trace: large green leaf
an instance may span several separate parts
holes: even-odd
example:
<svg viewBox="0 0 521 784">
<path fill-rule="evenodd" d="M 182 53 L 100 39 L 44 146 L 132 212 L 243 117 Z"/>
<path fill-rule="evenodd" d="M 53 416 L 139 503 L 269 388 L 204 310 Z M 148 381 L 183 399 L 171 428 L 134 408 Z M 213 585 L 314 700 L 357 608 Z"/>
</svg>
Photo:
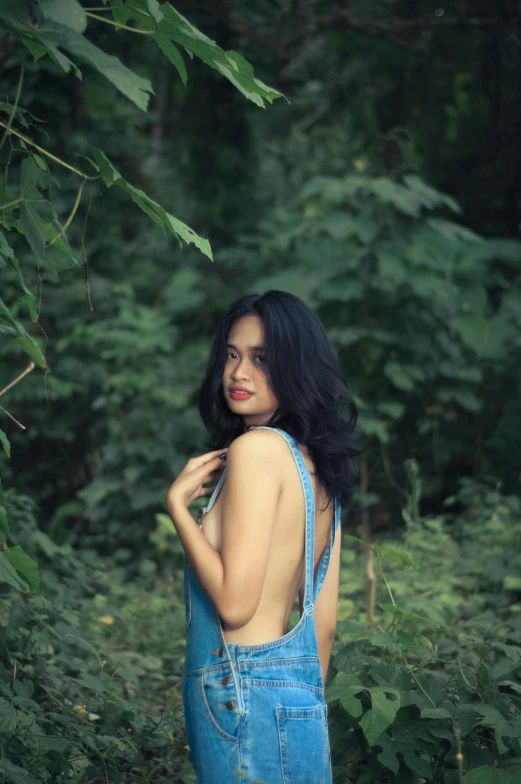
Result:
<svg viewBox="0 0 521 784">
<path fill-rule="evenodd" d="M 489 239 L 482 242 L 478 247 L 471 247 L 467 252 L 465 256 L 465 261 L 470 265 L 476 266 L 479 262 L 486 261 L 486 262 L 500 260 L 506 261 L 517 269 L 521 269 L 521 242 L 510 239 Z"/>
<path fill-rule="evenodd" d="M 187 73 L 185 64 L 181 53 L 171 40 L 166 36 L 158 33 L 154 38 L 154 39 L 158 46 L 178 72 L 185 87 L 187 83 Z"/>
<path fill-rule="evenodd" d="M 411 675 L 404 665 L 398 664 L 386 664 L 381 661 L 372 660 L 369 672 L 372 679 L 380 686 L 390 685 L 403 692 L 409 691 L 411 682 Z"/>
<path fill-rule="evenodd" d="M 365 689 L 358 676 L 353 673 L 347 673 L 339 672 L 326 688 L 326 702 L 328 703 L 338 698 L 345 710 L 352 716 L 357 717 L 361 715 L 362 711 L 362 703 L 355 695 Z"/>
<path fill-rule="evenodd" d="M 16 273 L 19 281 L 19 283 L 26 296 L 25 298 L 29 309 L 31 319 L 33 322 L 37 320 L 36 305 L 36 297 L 27 287 L 20 269 L 20 263 L 15 257 L 13 251 L 7 241 L 3 232 L 0 232 L 0 256 L 3 257 Z"/>
<path fill-rule="evenodd" d="M 10 443 L 5 432 L 4 431 L 0 429 L 0 441 L 2 444 L 3 449 L 8 458 L 9 456 L 10 458 Z"/>
<path fill-rule="evenodd" d="M 146 0 L 135 0 L 129 4 L 114 8 L 113 13 L 115 19 L 122 23 L 131 17 L 147 30 L 157 29 L 161 37 L 156 42 L 177 68 L 184 82 L 183 74 L 175 57 L 171 56 L 173 51 L 168 49 L 165 39 L 177 43 L 212 67 L 231 82 L 244 95 L 260 107 L 264 107 L 264 100 L 271 102 L 281 96 L 280 92 L 267 86 L 255 77 L 252 66 L 240 55 L 232 51 L 225 52 L 215 42 L 200 31 L 168 3 L 161 4 L 161 11 L 163 18 L 158 21 L 157 14 L 150 14 L 150 8 Z"/>
<path fill-rule="evenodd" d="M 80 79 L 81 73 L 75 64 L 58 49 L 55 42 L 42 36 L 38 25 L 34 25 L 34 22 L 29 11 L 29 4 L 20 2 L 16 4 L 9 0 L 0 0 L 0 18 L 4 23 L 4 28 L 16 34 L 37 60 L 46 53 L 66 72 L 72 68 Z M 52 23 L 51 19 L 47 21 L 48 25 Z"/>
<path fill-rule="evenodd" d="M 460 731 L 462 736 L 464 737 L 469 734 L 479 721 L 476 705 L 468 703 L 460 703 L 456 708 L 454 714 L 454 728 Z"/>
<path fill-rule="evenodd" d="M 118 58 L 107 54 L 74 29 L 63 23 L 59 23 L 47 17 L 42 25 L 35 27 L 29 15 L 17 14 L 8 14 L 10 24 L 14 31 L 22 34 L 22 39 L 37 59 L 42 53 L 42 46 L 66 73 L 72 68 L 80 79 L 81 74 L 76 61 L 88 64 L 106 78 L 139 108 L 146 111 L 150 95 L 153 91 L 150 81 L 136 74 L 122 64 Z M 4 16 L 3 9 L 4 0 L 0 0 L 0 15 Z M 74 59 L 73 61 L 63 53 L 62 49 L 68 52 Z"/>
<path fill-rule="evenodd" d="M 146 0 L 146 4 L 147 8 L 151 15 L 155 20 L 156 22 L 160 22 L 164 18 L 164 14 L 162 13 L 160 5 L 158 0 Z"/>
<path fill-rule="evenodd" d="M 24 235 L 39 264 L 44 264 L 45 242 L 45 231 L 40 217 L 30 202 L 23 202 L 19 222 Z"/>
<path fill-rule="evenodd" d="M 25 592 L 28 588 L 27 583 L 22 580 L 3 552 L 0 552 L 0 583 L 7 583 L 16 589 L 21 592 Z"/>
<path fill-rule="evenodd" d="M 405 184 L 416 196 L 422 205 L 430 209 L 440 206 L 445 206 L 454 212 L 461 213 L 461 209 L 455 200 L 451 197 L 441 192 L 426 184 L 421 178 L 416 175 L 406 175 L 403 179 Z"/>
<path fill-rule="evenodd" d="M 38 0 L 39 5 L 45 16 L 71 29 L 77 33 L 83 33 L 86 27 L 87 19 L 85 12 L 77 0 Z"/>
<path fill-rule="evenodd" d="M 377 404 L 377 409 L 379 413 L 382 413 L 391 418 L 397 420 L 401 418 L 405 411 L 405 405 L 397 401 L 386 401 Z"/>
<path fill-rule="evenodd" d="M 426 727 L 422 726 L 417 719 L 405 713 L 401 713 L 390 730 L 390 734 L 383 732 L 375 745 L 382 746 L 382 752 L 378 754 L 378 760 L 397 775 L 401 764 L 396 754 L 401 753 L 404 762 L 411 770 L 428 779 L 432 778 L 432 771 L 430 763 L 424 756 L 432 755 L 442 748 L 433 738 Z"/>
<path fill-rule="evenodd" d="M 35 61 L 39 60 L 42 57 L 49 53 L 47 47 L 28 36 L 23 35 L 19 37 L 21 41 L 33 55 Z M 71 61 L 69 61 L 69 67 L 73 66 L 72 65 Z M 66 60 L 69 58 L 63 58 Z M 64 70 L 68 70 L 67 68 Z"/>
<path fill-rule="evenodd" d="M 501 713 L 491 705 L 480 704 L 475 706 L 475 712 L 482 717 L 478 723 L 485 726 L 492 728 L 494 731 L 496 743 L 500 754 L 504 754 L 508 749 L 507 745 L 503 741 L 503 737 L 512 738 L 518 737 L 519 732 L 517 728 L 510 725 Z"/>
<path fill-rule="evenodd" d="M 129 19 L 136 19 L 144 29 L 158 32 L 153 37 L 154 41 L 178 72 L 184 85 L 187 83 L 187 70 L 182 55 L 169 36 L 162 33 L 158 30 L 158 25 L 165 17 L 156 0 L 133 0 L 131 6 L 123 5 L 117 5 L 111 10 L 115 20 L 124 25 Z"/>
<path fill-rule="evenodd" d="M 136 74 L 121 63 L 117 57 L 107 54 L 89 41 L 85 37 L 62 25 L 48 21 L 39 31 L 38 40 L 45 45 L 53 46 L 55 50 L 64 49 L 77 61 L 88 64 L 106 78 L 121 92 L 143 111 L 147 110 L 149 98 L 153 91 L 150 81 Z"/>
<path fill-rule="evenodd" d="M 384 647 L 393 648 L 399 651 L 400 647 L 399 644 L 393 635 L 389 633 L 381 631 L 375 631 L 372 635 L 370 639 L 371 644 L 378 647 Z"/>
<path fill-rule="evenodd" d="M 0 19 L 5 23 L 1 26 L 5 29 L 5 27 L 15 30 L 22 30 L 30 26 L 31 22 L 31 17 L 29 13 L 27 4 L 23 2 L 14 2 L 11 0 L 0 0 Z"/>
<path fill-rule="evenodd" d="M 376 545 L 372 548 L 376 555 L 391 561 L 401 566 L 410 566 L 415 569 L 419 569 L 420 563 L 416 558 L 408 554 L 398 552 L 394 549 L 379 545 Z"/>
<path fill-rule="evenodd" d="M 18 544 L 5 552 L 5 556 L 16 570 L 18 574 L 25 579 L 33 591 L 39 591 L 40 585 L 40 580 L 38 570 L 38 563 L 28 556 L 25 552 Z"/>
<path fill-rule="evenodd" d="M 388 360 L 384 367 L 384 373 L 386 377 L 390 379 L 394 386 L 403 391 L 412 391 L 415 387 L 416 383 L 424 380 L 424 373 L 421 368 L 411 365 L 405 365 L 394 360 Z"/>
<path fill-rule="evenodd" d="M 38 345 L 34 339 L 30 337 L 19 321 L 13 317 L 9 309 L 0 298 L 0 329 L 3 323 L 7 329 L 6 330 L 13 336 L 16 341 L 38 366 L 45 368 L 47 367 L 45 359 Z"/>
<path fill-rule="evenodd" d="M 303 200 L 307 200 L 311 197 L 320 196 L 326 204 L 337 205 L 342 204 L 358 195 L 360 191 L 371 191 L 371 181 L 369 178 L 356 176 L 348 176 L 344 178 L 340 178 L 327 176 L 316 176 L 309 179 L 303 187 L 300 195 Z"/>
<path fill-rule="evenodd" d="M 189 227 L 181 221 L 165 211 L 163 207 L 153 200 L 147 194 L 128 183 L 115 168 L 104 153 L 98 148 L 89 145 L 90 150 L 100 171 L 101 176 L 108 188 L 115 184 L 126 192 L 139 207 L 165 230 L 170 231 L 174 236 L 182 238 L 186 243 L 192 243 L 207 256 L 212 259 L 212 252 L 209 242 L 198 235 Z"/>
<path fill-rule="evenodd" d="M 365 713 L 360 721 L 360 726 L 363 731 L 367 741 L 370 746 L 374 745 L 381 734 L 393 721 L 400 706 L 400 692 L 392 687 L 385 686 L 371 687 L 368 690 L 371 696 L 372 708 Z"/>
<path fill-rule="evenodd" d="M 0 759 L 0 772 L 4 772 L 5 780 L 11 784 L 41 784 L 41 779 L 28 774 L 26 770 L 23 768 L 13 764 L 7 759 Z"/>
<path fill-rule="evenodd" d="M 481 766 L 468 771 L 463 778 L 463 784 L 517 784 L 521 779 L 521 772 L 519 768 L 504 768 L 504 769 L 487 766 Z"/>
<path fill-rule="evenodd" d="M 418 217 L 423 205 L 422 199 L 418 195 L 402 185 L 391 180 L 385 177 L 379 177 L 372 180 L 368 180 L 367 184 L 371 191 L 381 202 L 390 204 L 397 210 L 411 217 Z"/>
<path fill-rule="evenodd" d="M 58 751 L 64 751 L 73 741 L 66 738 L 54 737 L 45 736 L 45 737 L 38 737 L 39 746 L 44 748 L 45 750 Z"/>
<path fill-rule="evenodd" d="M 362 545 L 366 548 L 372 550 L 376 555 L 389 560 L 401 566 L 410 566 L 418 570 L 420 564 L 418 560 L 412 556 L 408 554 L 401 553 L 391 548 L 380 545 L 372 545 L 359 537 L 349 534 L 344 534 L 344 538 Z"/>
<path fill-rule="evenodd" d="M 478 313 L 461 314 L 454 320 L 454 324 L 464 342 L 468 346 L 480 357 L 490 359 L 500 359 L 507 351 L 511 342 L 518 334 L 518 330 L 512 323 L 508 314 L 501 312 L 491 317 Z"/>
<path fill-rule="evenodd" d="M 436 232 L 451 242 L 461 242 L 470 243 L 474 245 L 481 245 L 483 239 L 477 234 L 470 229 L 466 227 L 449 220 L 438 218 L 428 218 L 426 224 Z"/>
<path fill-rule="evenodd" d="M 439 627 L 443 625 L 433 620 L 415 613 L 405 611 L 394 605 L 382 603 L 378 603 L 378 607 L 390 613 L 395 616 L 407 621 L 419 623 L 426 623 Z"/>
<path fill-rule="evenodd" d="M 0 525 L 7 534 L 10 530 L 8 519 L 7 512 L 4 506 L 0 504 Z M 3 437 L 6 438 L 5 434 L 0 429 L 0 434 L 3 434 Z"/>
<path fill-rule="evenodd" d="M 31 156 L 26 156 L 22 163 L 20 181 L 21 196 L 23 199 L 38 200 L 43 200 L 40 192 L 38 189 L 39 183 L 42 177 L 42 171 Z"/>
</svg>

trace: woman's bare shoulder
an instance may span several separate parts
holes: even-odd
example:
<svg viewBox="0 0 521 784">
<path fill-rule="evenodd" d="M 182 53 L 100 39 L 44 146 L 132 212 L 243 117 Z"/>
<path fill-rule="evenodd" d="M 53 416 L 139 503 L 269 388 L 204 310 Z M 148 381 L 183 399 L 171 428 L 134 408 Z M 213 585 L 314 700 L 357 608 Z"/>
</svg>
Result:
<svg viewBox="0 0 521 784">
<path fill-rule="evenodd" d="M 247 431 L 234 439 L 229 448 L 227 458 L 227 464 L 231 465 L 237 461 L 242 460 L 250 461 L 253 458 L 258 465 L 258 461 L 267 460 L 272 465 L 274 461 L 282 466 L 291 460 L 291 452 L 287 443 L 281 435 L 273 430 L 260 428 Z"/>
</svg>

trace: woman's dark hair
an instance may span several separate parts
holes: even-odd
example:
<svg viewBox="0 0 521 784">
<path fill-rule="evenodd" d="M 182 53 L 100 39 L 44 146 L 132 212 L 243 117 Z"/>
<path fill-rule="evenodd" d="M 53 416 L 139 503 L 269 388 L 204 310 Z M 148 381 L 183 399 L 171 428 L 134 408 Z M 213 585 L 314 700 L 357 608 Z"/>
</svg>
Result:
<svg viewBox="0 0 521 784">
<path fill-rule="evenodd" d="M 319 318 L 299 297 L 284 291 L 270 290 L 261 295 L 255 294 L 243 296 L 233 304 L 218 326 L 200 393 L 199 412 L 209 433 L 208 448 L 212 450 L 227 446 L 245 431 L 243 419 L 228 408 L 222 389 L 222 384 L 229 331 L 236 321 L 248 315 L 258 316 L 262 322 L 266 359 L 265 366 L 270 385 L 279 402 L 279 407 L 267 424 L 284 430 L 309 449 L 318 479 L 330 497 L 340 494 L 341 504 L 348 500 L 354 485 L 354 457 L 357 453 L 353 446 L 356 427 L 357 411 L 347 386 L 338 357 Z"/>
</svg>

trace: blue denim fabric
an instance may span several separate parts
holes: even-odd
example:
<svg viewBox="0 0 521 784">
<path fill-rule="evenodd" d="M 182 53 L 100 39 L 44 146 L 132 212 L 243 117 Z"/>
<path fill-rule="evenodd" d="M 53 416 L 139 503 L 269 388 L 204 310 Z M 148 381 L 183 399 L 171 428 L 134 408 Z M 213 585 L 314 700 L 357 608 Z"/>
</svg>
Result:
<svg viewBox="0 0 521 784">
<path fill-rule="evenodd" d="M 183 677 L 183 699 L 186 727 L 192 760 L 200 784 L 331 784 L 332 779 L 327 715 L 313 614 L 314 604 L 324 581 L 341 514 L 341 507 L 337 497 L 329 542 L 318 568 L 314 582 L 314 496 L 309 474 L 296 440 L 281 429 L 269 428 L 278 432 L 290 445 L 302 480 L 306 509 L 306 535 L 305 544 L 306 574 L 303 613 L 297 625 L 281 638 L 258 645 L 244 645 L 225 642 L 218 613 L 193 575 L 186 560 L 184 589 L 187 630 L 185 667 Z M 207 506 L 207 510 L 212 506 L 225 479 L 224 472 Z"/>
</svg>

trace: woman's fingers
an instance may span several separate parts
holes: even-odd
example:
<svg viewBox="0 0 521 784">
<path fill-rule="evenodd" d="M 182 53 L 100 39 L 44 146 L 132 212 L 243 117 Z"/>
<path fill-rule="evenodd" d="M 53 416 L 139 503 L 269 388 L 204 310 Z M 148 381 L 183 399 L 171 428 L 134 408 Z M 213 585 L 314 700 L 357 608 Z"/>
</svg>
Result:
<svg viewBox="0 0 521 784">
<path fill-rule="evenodd" d="M 216 480 L 220 479 L 222 475 L 224 468 L 224 466 L 222 469 L 218 469 L 209 473 L 204 481 L 205 483 Z"/>
<path fill-rule="evenodd" d="M 212 494 L 216 488 L 212 487 L 203 487 L 199 490 L 198 495 L 203 495 L 208 496 Z"/>
<path fill-rule="evenodd" d="M 191 470 L 199 468 L 204 465 L 214 460 L 222 454 L 226 455 L 228 448 L 222 448 L 193 458 L 188 461 L 188 466 L 189 464 Z"/>
<path fill-rule="evenodd" d="M 204 477 L 209 475 L 214 472 L 217 472 L 220 468 L 224 467 L 223 464 L 225 461 L 221 460 L 217 457 L 214 457 L 213 459 L 200 465 L 197 467 L 193 467 L 191 470 L 194 476 L 200 478 L 201 484 L 205 481 Z"/>
</svg>

